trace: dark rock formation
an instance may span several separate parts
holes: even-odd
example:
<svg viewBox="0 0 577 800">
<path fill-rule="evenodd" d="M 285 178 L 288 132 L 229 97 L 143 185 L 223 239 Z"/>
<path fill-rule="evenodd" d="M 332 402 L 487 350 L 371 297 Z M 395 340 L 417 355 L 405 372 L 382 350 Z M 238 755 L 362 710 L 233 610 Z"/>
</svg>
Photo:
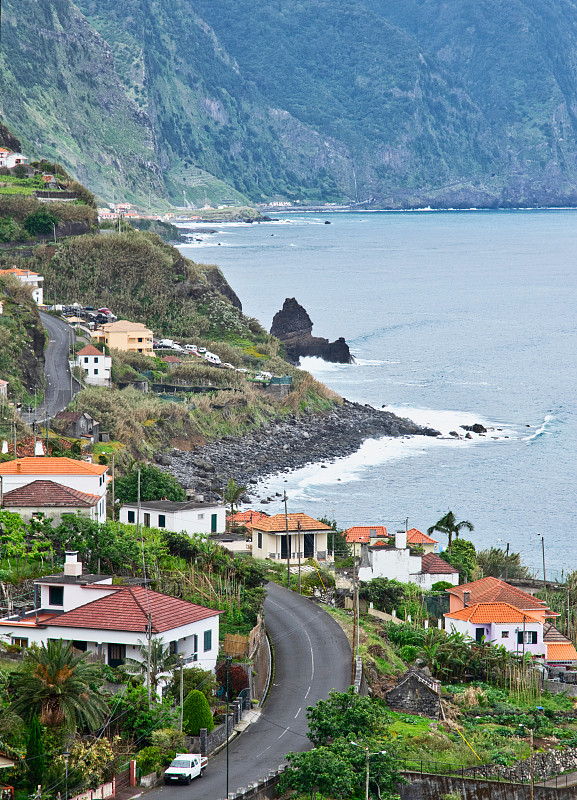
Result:
<svg viewBox="0 0 577 800">
<path fill-rule="evenodd" d="M 315 356 L 327 361 L 337 363 L 352 363 L 353 359 L 346 341 L 342 337 L 331 343 L 325 338 L 312 336 L 313 323 L 305 309 L 293 298 L 286 298 L 282 310 L 275 314 L 270 333 L 282 341 L 285 347 L 286 357 L 291 363 L 298 364 L 301 356 Z"/>
<path fill-rule="evenodd" d="M 460 426 L 463 430 L 480 434 L 481 433 L 487 433 L 487 429 L 480 423 L 476 423 L 472 425 L 462 425 Z"/>
</svg>

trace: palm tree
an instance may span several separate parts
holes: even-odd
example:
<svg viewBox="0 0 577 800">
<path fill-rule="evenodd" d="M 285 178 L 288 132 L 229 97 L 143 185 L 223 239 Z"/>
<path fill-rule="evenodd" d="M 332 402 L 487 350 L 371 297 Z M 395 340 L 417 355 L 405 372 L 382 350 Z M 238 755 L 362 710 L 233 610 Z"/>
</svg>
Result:
<svg viewBox="0 0 577 800">
<path fill-rule="evenodd" d="M 157 691 L 162 675 L 171 671 L 178 665 L 178 656 L 175 654 L 171 654 L 169 646 L 164 646 L 163 639 L 151 638 L 150 645 L 150 685 L 155 696 L 157 696 Z M 141 659 L 126 658 L 122 668 L 126 671 L 132 674 L 143 675 L 146 679 L 148 675 L 148 642 L 139 641 L 140 649 Z"/>
<path fill-rule="evenodd" d="M 30 648 L 26 660 L 24 670 L 14 679 L 15 699 L 10 707 L 13 712 L 28 715 L 38 713 L 41 723 L 53 728 L 65 724 L 70 727 L 78 725 L 86 726 L 92 730 L 97 729 L 108 712 L 106 701 L 96 690 L 103 682 L 100 664 L 88 662 L 84 655 L 79 656 L 74 654 L 72 643 L 66 644 L 61 640 L 51 640 L 39 647 Z"/>
<path fill-rule="evenodd" d="M 237 507 L 239 499 L 246 492 L 247 486 L 238 486 L 233 478 L 228 481 L 224 496 L 225 503 L 230 506 L 230 515 L 233 516 L 235 512 L 235 507 Z"/>
<path fill-rule="evenodd" d="M 474 525 L 468 521 L 464 520 L 457 523 L 455 516 L 452 511 L 449 510 L 446 515 L 439 520 L 432 526 L 428 528 L 427 532 L 429 535 L 435 532 L 440 532 L 446 534 L 448 537 L 448 551 L 450 554 L 453 536 L 457 539 L 461 530 L 465 529 L 472 532 L 474 529 Z"/>
</svg>

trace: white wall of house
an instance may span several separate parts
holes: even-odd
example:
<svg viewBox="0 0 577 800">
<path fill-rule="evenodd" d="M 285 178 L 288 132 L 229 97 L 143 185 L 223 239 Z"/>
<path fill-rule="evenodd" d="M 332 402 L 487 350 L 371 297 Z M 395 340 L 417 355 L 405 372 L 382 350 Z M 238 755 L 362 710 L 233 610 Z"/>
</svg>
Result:
<svg viewBox="0 0 577 800">
<path fill-rule="evenodd" d="M 112 578 L 110 577 L 97 584 L 88 584 L 84 586 L 80 584 L 67 584 L 56 580 L 52 582 L 37 584 L 40 589 L 40 608 L 46 611 L 62 611 L 67 612 L 91 602 L 102 598 L 118 590 L 117 587 L 112 587 Z M 51 602 L 51 596 L 58 594 L 50 591 L 51 587 L 63 590 L 63 603 Z"/>
<path fill-rule="evenodd" d="M 83 507 L 76 508 L 68 506 L 58 507 L 48 507 L 44 506 L 38 507 L 10 507 L 8 510 L 18 513 L 25 521 L 29 521 L 34 517 L 43 514 L 45 518 L 52 519 L 55 525 L 60 524 L 63 514 L 77 514 L 80 516 L 87 517 L 92 520 L 98 520 L 98 504 L 89 508 Z"/>
<path fill-rule="evenodd" d="M 543 641 L 543 627 L 539 622 L 527 621 L 524 628 L 525 644 L 518 642 L 518 635 L 523 633 L 523 623 L 483 624 L 463 620 L 452 619 L 445 617 L 445 629 L 449 631 L 453 630 L 476 639 L 477 631 L 483 629 L 486 641 L 496 645 L 501 645 L 511 652 L 522 654 L 524 652 L 536 656 L 546 654 L 546 647 Z M 536 642 L 532 641 L 536 638 Z"/>
<path fill-rule="evenodd" d="M 176 532 L 184 531 L 189 535 L 196 534 L 224 533 L 226 522 L 226 511 L 224 506 L 215 504 L 201 507 L 173 512 L 160 509 L 140 508 L 140 523 L 149 527 L 160 528 Z M 121 507 L 119 517 L 120 522 L 131 524 L 137 524 L 137 504 L 126 504 Z M 216 530 L 213 529 L 213 517 L 216 517 Z M 144 516 L 148 514 L 148 519 Z"/>
<path fill-rule="evenodd" d="M 324 561 L 327 557 L 327 531 L 301 531 L 299 535 L 296 531 L 289 531 L 290 541 L 291 559 L 297 559 L 299 550 L 302 558 L 309 557 L 308 551 L 305 557 L 305 535 L 310 534 L 314 535 L 313 550 L 311 556 L 317 560 Z M 277 533 L 263 532 L 253 529 L 252 534 L 252 555 L 256 558 L 277 560 L 281 558 L 283 537 L 287 534 L 281 532 Z"/>
<path fill-rule="evenodd" d="M 371 567 L 359 567 L 359 579 L 363 581 L 369 581 L 375 578 L 385 578 L 391 580 L 396 580 L 406 583 L 415 581 L 410 579 L 421 571 L 421 556 L 412 554 L 408 548 L 402 549 L 391 549 L 382 547 L 367 551 Z"/>
<path fill-rule="evenodd" d="M 445 581 L 450 583 L 453 585 L 458 585 L 459 581 L 459 574 L 457 573 L 436 574 L 426 573 L 418 573 L 409 576 L 410 582 L 417 584 L 422 590 L 427 591 L 431 590 L 432 586 L 439 581 Z"/>
<path fill-rule="evenodd" d="M 75 361 L 71 362 L 73 366 L 80 366 L 86 374 L 86 383 L 90 385 L 110 386 L 112 358 L 103 354 L 99 356 L 93 355 L 78 355 Z"/>
</svg>

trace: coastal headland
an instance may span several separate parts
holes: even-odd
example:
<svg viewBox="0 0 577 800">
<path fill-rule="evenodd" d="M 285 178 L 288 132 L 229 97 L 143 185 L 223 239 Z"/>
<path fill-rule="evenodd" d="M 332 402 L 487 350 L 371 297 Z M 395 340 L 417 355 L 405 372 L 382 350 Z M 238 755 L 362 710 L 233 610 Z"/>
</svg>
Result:
<svg viewBox="0 0 577 800">
<path fill-rule="evenodd" d="M 251 485 L 266 476 L 299 468 L 318 461 L 331 460 L 353 454 L 367 438 L 414 436 L 440 436 L 439 431 L 420 426 L 408 419 L 401 418 L 390 412 L 377 410 L 373 407 L 345 401 L 325 415 L 309 414 L 299 417 L 293 415 L 241 437 L 226 437 L 189 452 L 173 449 L 169 455 L 158 455 L 156 459 L 160 466 L 171 472 L 185 487 L 198 489 L 199 493 L 209 490 L 219 491 L 231 477 L 240 485 Z"/>
</svg>

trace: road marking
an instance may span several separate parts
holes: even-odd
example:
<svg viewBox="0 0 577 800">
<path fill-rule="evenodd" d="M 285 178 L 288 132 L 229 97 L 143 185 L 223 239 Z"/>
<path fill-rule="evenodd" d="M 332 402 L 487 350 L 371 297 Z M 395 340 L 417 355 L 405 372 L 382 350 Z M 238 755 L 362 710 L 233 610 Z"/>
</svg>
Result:
<svg viewBox="0 0 577 800">
<path fill-rule="evenodd" d="M 302 709 L 302 705 L 298 710 L 296 714 L 295 715 L 295 720 L 297 716 L 298 717 L 299 714 Z"/>
<path fill-rule="evenodd" d="M 312 642 L 308 633 L 305 628 L 304 632 L 309 642 L 310 647 L 311 651 L 311 681 L 313 680 L 314 676 L 314 654 L 313 649 Z"/>
<path fill-rule="evenodd" d="M 271 750 L 271 746 L 268 747 L 256 756 L 256 758 L 258 758 L 268 751 L 270 748 Z"/>
<path fill-rule="evenodd" d="M 279 739 L 283 737 L 288 731 L 288 729 L 285 729 L 280 735 L 278 738 Z"/>
<path fill-rule="evenodd" d="M 306 699 L 308 696 L 310 692 L 311 688 L 310 685 L 305 695 L 304 699 Z"/>
</svg>

